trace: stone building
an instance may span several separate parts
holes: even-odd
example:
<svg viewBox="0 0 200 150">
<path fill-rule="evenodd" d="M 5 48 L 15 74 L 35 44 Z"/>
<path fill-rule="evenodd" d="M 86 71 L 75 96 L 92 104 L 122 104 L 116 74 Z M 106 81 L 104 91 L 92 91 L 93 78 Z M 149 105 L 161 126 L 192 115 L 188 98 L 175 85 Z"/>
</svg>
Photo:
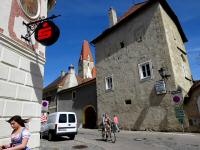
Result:
<svg viewBox="0 0 200 150">
<path fill-rule="evenodd" d="M 142 130 L 171 131 L 182 131 L 181 126 L 175 114 L 175 105 L 172 99 L 171 91 L 180 91 L 183 99 L 192 85 L 192 78 L 187 56 L 187 53 L 184 44 L 187 40 L 179 21 L 177 17 L 165 0 L 150 0 L 135 5 L 128 10 L 122 17 L 116 18 L 116 12 L 112 7 L 109 14 L 110 20 L 110 27 L 92 41 L 96 48 L 96 62 L 97 74 L 96 78 L 97 92 L 97 103 L 98 125 L 101 121 L 101 114 L 106 111 L 112 115 L 117 114 L 119 117 L 120 125 L 123 129 L 136 130 Z M 188 129 L 188 119 L 185 117 L 184 128 Z M 159 75 L 159 70 L 162 76 Z"/>
<path fill-rule="evenodd" d="M 195 81 L 193 85 L 189 91 L 188 93 L 188 97 L 185 102 L 185 108 L 187 116 L 188 116 L 190 128 L 190 131 L 195 132 L 200 132 L 200 80 L 196 81 Z"/>
<path fill-rule="evenodd" d="M 75 70 L 73 65 L 70 65 L 67 74 L 63 71 L 61 71 L 61 75 L 55 80 L 44 88 L 43 93 L 43 99 L 49 101 L 49 112 L 62 111 L 71 111 L 76 112 L 78 120 L 78 125 L 81 126 L 88 128 L 94 128 L 96 125 L 96 113 L 97 109 L 96 102 L 96 69 L 94 63 L 94 62 L 88 41 L 84 40 L 82 47 L 82 49 L 78 63 L 78 75 L 76 75 Z"/>
<path fill-rule="evenodd" d="M 78 126 L 80 127 L 89 128 L 95 128 L 96 126 L 97 106 L 96 99 L 97 101 L 96 92 L 96 78 L 92 78 L 94 79 L 87 79 L 77 86 L 60 91 L 57 94 L 57 107 L 58 111 L 69 111 L 76 112 L 78 122 Z"/>
<path fill-rule="evenodd" d="M 44 74 L 45 52 L 45 47 L 35 41 L 33 35 L 30 42 L 25 41 L 21 36 L 25 36 L 27 32 L 27 28 L 22 22 L 28 23 L 36 20 L 40 17 L 47 17 L 47 11 L 55 4 L 55 0 L 37 0 L 33 1 L 21 0 L 7 0 L 5 1 L 1 1 L 0 10 L 0 78 L 0 145 L 3 144 L 10 143 L 10 135 L 12 131 L 10 125 L 6 122 L 11 116 L 16 115 L 20 115 L 24 118 L 32 118 L 28 126 L 31 132 L 31 138 L 28 144 L 33 149 L 39 149 L 40 145 L 40 138 L 39 134 L 40 128 L 40 119 L 41 107 L 40 103 L 42 98 L 43 78 Z"/>
<path fill-rule="evenodd" d="M 57 106 L 57 92 L 62 90 L 65 89 L 73 87 L 78 85 L 78 81 L 80 81 L 80 79 L 75 73 L 74 66 L 71 64 L 68 69 L 68 71 L 66 74 L 65 71 L 61 71 L 61 72 L 60 76 L 48 85 L 43 89 L 43 100 L 45 100 L 49 101 L 49 105 L 48 109 L 49 113 L 55 112 L 58 111 Z"/>
</svg>

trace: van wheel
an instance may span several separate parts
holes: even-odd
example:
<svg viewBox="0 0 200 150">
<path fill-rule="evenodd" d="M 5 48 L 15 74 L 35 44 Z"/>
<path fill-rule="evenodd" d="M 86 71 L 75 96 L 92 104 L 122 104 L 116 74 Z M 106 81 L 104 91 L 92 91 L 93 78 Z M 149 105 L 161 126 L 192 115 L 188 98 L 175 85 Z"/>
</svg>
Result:
<svg viewBox="0 0 200 150">
<path fill-rule="evenodd" d="M 48 134 L 48 140 L 51 141 L 53 140 L 53 134 L 54 133 L 50 132 Z"/>
<path fill-rule="evenodd" d="M 69 135 L 69 139 L 72 140 L 74 140 L 75 136 L 76 135 Z"/>
</svg>

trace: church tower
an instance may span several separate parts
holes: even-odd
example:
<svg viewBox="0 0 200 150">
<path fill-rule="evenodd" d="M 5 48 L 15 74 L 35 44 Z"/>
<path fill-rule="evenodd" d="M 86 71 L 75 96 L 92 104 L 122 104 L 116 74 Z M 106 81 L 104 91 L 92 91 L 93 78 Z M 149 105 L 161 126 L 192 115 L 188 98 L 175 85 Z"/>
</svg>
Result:
<svg viewBox="0 0 200 150">
<path fill-rule="evenodd" d="M 94 65 L 94 61 L 92 55 L 89 44 L 87 40 L 84 40 L 82 47 L 82 49 L 79 60 L 78 67 L 78 75 L 83 78 L 83 79 L 96 77 L 96 70 Z"/>
</svg>

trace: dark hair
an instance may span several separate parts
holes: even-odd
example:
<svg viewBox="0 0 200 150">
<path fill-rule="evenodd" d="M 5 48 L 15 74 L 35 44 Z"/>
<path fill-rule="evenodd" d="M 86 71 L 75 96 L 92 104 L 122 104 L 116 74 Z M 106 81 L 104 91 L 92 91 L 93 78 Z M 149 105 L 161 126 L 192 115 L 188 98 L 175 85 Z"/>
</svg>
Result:
<svg viewBox="0 0 200 150">
<path fill-rule="evenodd" d="M 27 123 L 27 120 L 22 119 L 21 116 L 16 115 L 12 117 L 7 121 L 7 122 L 11 123 L 13 121 L 17 122 L 20 126 L 25 127 L 25 123 Z"/>
</svg>

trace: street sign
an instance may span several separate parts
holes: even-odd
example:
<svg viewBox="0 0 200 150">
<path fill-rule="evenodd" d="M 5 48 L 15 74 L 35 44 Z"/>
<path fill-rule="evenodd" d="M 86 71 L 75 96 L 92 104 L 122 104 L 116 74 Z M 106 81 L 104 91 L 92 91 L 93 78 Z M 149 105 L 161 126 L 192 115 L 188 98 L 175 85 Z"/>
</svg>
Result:
<svg viewBox="0 0 200 150">
<path fill-rule="evenodd" d="M 182 110 L 177 110 L 176 113 L 177 118 L 181 118 L 185 116 L 184 113 L 184 111 Z"/>
<path fill-rule="evenodd" d="M 175 91 L 171 92 L 172 94 L 172 98 L 173 102 L 177 105 L 181 105 L 183 101 L 182 93 L 179 91 Z"/>
<path fill-rule="evenodd" d="M 35 31 L 35 39 L 43 45 L 47 46 L 51 45 L 56 42 L 60 34 L 59 28 L 51 21 L 47 20 L 45 21 L 40 23 L 37 27 Z"/>
<path fill-rule="evenodd" d="M 156 81 L 155 88 L 156 92 L 158 95 L 161 94 L 165 94 L 167 92 L 166 89 L 166 88 L 164 80 L 158 80 L 160 81 Z"/>
<path fill-rule="evenodd" d="M 173 100 L 175 103 L 179 103 L 181 100 L 182 99 L 178 96 L 176 94 L 173 98 Z"/>
<path fill-rule="evenodd" d="M 42 100 L 42 105 L 41 103 L 42 107 L 42 111 L 48 111 L 49 102 L 46 100 Z"/>
<path fill-rule="evenodd" d="M 182 125 L 184 122 L 184 118 L 185 116 L 183 108 L 179 107 L 175 107 L 176 118 L 177 118 Z"/>
</svg>

